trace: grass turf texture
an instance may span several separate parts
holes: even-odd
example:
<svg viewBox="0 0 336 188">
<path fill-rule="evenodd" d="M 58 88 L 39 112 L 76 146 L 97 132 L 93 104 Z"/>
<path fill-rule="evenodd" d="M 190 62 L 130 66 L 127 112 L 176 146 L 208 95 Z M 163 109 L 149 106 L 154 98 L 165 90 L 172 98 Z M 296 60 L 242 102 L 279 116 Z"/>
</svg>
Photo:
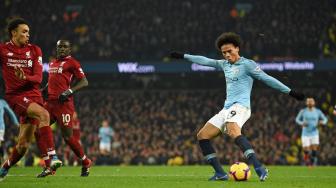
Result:
<svg viewBox="0 0 336 188">
<path fill-rule="evenodd" d="M 32 167 L 15 167 L 11 169 L 7 177 L 0 184 L 0 188 L 35 188 L 39 187 L 58 188 L 73 188 L 77 187 L 84 188 L 109 187 L 116 187 L 121 188 L 125 187 L 134 188 L 139 187 L 147 188 L 151 187 L 159 188 L 194 188 L 203 187 L 207 188 L 211 187 L 216 188 L 231 187 L 229 188 L 242 187 L 265 187 L 269 188 L 276 187 L 296 187 L 305 188 L 316 187 L 320 188 L 325 187 L 336 187 L 336 167 L 317 167 L 311 168 L 305 167 L 273 166 L 269 166 L 270 175 L 266 182 L 259 182 L 255 172 L 253 170 L 250 180 L 246 182 L 236 182 L 232 180 L 224 182 L 210 182 L 206 180 L 214 173 L 209 166 L 178 166 L 174 167 L 158 166 L 131 166 L 127 167 L 119 166 L 94 166 L 91 170 L 90 177 L 79 177 L 80 171 L 80 167 L 63 167 L 58 170 L 56 175 L 40 179 L 36 178 L 36 174 L 40 173 L 42 168 Z M 224 168 L 228 171 L 228 166 Z"/>
</svg>

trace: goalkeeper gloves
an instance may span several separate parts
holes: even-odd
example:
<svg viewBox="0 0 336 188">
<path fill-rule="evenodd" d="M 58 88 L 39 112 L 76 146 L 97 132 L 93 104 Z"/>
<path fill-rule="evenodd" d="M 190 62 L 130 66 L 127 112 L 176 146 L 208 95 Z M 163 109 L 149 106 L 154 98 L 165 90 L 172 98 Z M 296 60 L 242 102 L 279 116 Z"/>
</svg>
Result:
<svg viewBox="0 0 336 188">
<path fill-rule="evenodd" d="M 301 101 L 305 99 L 305 95 L 302 93 L 292 90 L 289 92 L 289 95 L 297 100 Z"/>
<path fill-rule="evenodd" d="M 179 52 L 171 52 L 170 55 L 171 58 L 179 59 L 183 59 L 184 58 L 184 54 Z"/>
<path fill-rule="evenodd" d="M 62 103 L 63 103 L 69 100 L 68 98 L 73 94 L 73 91 L 70 89 L 69 89 L 65 91 L 60 95 L 59 94 L 58 100 Z"/>
</svg>

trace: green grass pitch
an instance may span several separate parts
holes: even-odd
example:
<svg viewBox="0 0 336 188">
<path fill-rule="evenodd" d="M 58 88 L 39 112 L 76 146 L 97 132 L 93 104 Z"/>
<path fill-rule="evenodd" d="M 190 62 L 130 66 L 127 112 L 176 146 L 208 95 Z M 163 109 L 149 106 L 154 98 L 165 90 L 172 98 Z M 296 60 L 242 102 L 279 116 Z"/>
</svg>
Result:
<svg viewBox="0 0 336 188">
<path fill-rule="evenodd" d="M 58 170 L 56 175 L 40 179 L 35 177 L 42 169 L 35 167 L 15 167 L 11 169 L 9 174 L 0 184 L 0 188 L 39 188 L 43 187 L 54 188 L 76 188 L 74 187 L 87 188 L 105 187 L 122 188 L 126 187 L 133 188 L 151 188 L 196 188 L 200 187 L 209 188 L 221 188 L 228 187 L 232 188 L 239 187 L 265 187 L 269 188 L 276 187 L 306 188 L 315 187 L 321 188 L 326 187 L 336 187 L 336 167 L 318 167 L 310 168 L 306 167 L 278 166 L 269 166 L 270 175 L 266 182 L 259 182 L 254 171 L 252 171 L 252 176 L 250 180 L 246 182 L 236 182 L 232 180 L 223 182 L 210 182 L 206 180 L 214 173 L 209 166 L 177 166 L 173 167 L 159 166 L 96 166 L 91 169 L 90 177 L 79 177 L 80 167 L 63 167 Z M 224 169 L 228 170 L 227 165 Z"/>
</svg>

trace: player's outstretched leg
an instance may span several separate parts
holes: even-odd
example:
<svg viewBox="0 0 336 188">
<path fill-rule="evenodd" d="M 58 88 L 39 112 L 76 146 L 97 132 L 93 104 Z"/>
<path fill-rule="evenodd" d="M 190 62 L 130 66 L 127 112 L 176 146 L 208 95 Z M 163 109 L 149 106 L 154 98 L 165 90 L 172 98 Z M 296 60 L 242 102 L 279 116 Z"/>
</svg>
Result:
<svg viewBox="0 0 336 188">
<path fill-rule="evenodd" d="M 251 145 L 245 136 L 241 135 L 239 135 L 239 136 L 235 138 L 235 142 L 240 148 L 243 152 L 245 157 L 248 159 L 249 164 L 253 164 L 254 167 L 256 172 L 259 177 L 260 181 L 265 181 L 268 176 L 268 169 L 262 166 L 262 165 L 259 160 L 258 160 L 254 151 Z"/>
<path fill-rule="evenodd" d="M 220 130 L 216 127 L 210 123 L 206 123 L 206 125 L 198 132 L 197 137 L 198 141 L 204 157 L 208 163 L 212 166 L 215 171 L 215 173 L 211 178 L 210 176 L 209 181 L 224 181 L 229 179 L 229 178 L 228 174 L 224 171 L 216 155 L 216 153 L 210 141 L 210 139 L 220 134 Z"/>
</svg>

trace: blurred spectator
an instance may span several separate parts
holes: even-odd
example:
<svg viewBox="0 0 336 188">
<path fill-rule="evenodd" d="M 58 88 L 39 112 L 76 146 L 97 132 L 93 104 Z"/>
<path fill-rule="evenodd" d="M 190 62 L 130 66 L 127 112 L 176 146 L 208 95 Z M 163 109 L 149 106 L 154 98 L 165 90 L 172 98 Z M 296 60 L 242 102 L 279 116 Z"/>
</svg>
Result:
<svg viewBox="0 0 336 188">
<path fill-rule="evenodd" d="M 233 31 L 242 35 L 244 41 L 243 50 L 245 56 L 263 59 L 284 59 L 331 57 L 335 57 L 335 22 L 332 15 L 336 13 L 335 0 L 318 1 L 312 0 L 307 0 L 303 3 L 299 0 L 260 0 L 256 1 L 188 0 L 179 0 L 178 4 L 175 0 L 158 1 L 146 0 L 137 1 L 131 0 L 119 0 L 111 1 L 107 0 L 93 1 L 74 1 L 60 0 L 56 2 L 51 0 L 35 0 L 34 5 L 28 0 L 18 1 L 0 1 L 1 18 L 0 23 L 0 40 L 4 42 L 6 20 L 10 17 L 20 16 L 30 21 L 32 26 L 31 41 L 41 46 L 46 60 L 53 55 L 54 42 L 61 38 L 67 38 L 74 44 L 73 48 L 79 61 L 138 61 L 149 60 L 158 61 L 162 60 L 169 61 L 166 56 L 169 49 L 176 49 L 181 51 L 190 50 L 190 53 L 201 54 L 212 57 L 220 55 L 214 52 L 214 40 L 221 33 L 225 31 Z M 35 9 L 37 3 L 39 8 Z"/>
<path fill-rule="evenodd" d="M 109 122 L 107 120 L 103 120 L 102 122 L 102 126 L 99 129 L 99 137 L 100 141 L 99 146 L 100 153 L 103 155 L 106 155 L 110 153 L 111 151 L 111 140 L 114 133 L 113 129 L 109 126 Z"/>
</svg>

